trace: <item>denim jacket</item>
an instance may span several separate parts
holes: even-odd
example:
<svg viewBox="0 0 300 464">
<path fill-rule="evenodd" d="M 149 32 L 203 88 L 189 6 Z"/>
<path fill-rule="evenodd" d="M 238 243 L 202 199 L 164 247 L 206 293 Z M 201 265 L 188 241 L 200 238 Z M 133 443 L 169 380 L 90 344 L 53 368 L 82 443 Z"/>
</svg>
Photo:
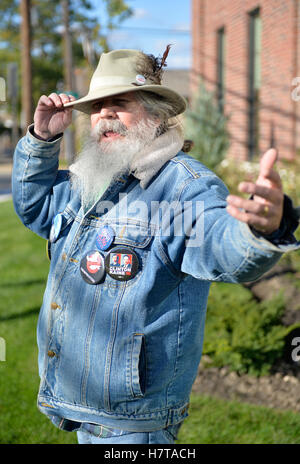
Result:
<svg viewBox="0 0 300 464">
<path fill-rule="evenodd" d="M 289 231 L 291 237 L 276 244 L 252 232 L 248 226 L 232 218 L 226 211 L 226 198 L 228 191 L 220 179 L 199 162 L 182 152 L 166 163 L 144 189 L 133 175 L 123 176 L 110 185 L 99 200 L 87 211 L 83 210 L 79 195 L 71 188 L 68 171 L 58 169 L 60 139 L 50 142 L 40 141 L 28 132 L 18 143 L 14 158 L 13 181 L 13 199 L 16 212 L 26 227 L 48 240 L 53 219 L 58 213 L 62 213 L 62 225 L 58 238 L 51 245 L 51 259 L 48 279 L 38 322 L 39 373 L 41 379 L 38 397 L 38 408 L 47 415 L 134 431 L 150 431 L 179 423 L 187 416 L 189 397 L 201 356 L 208 294 L 211 282 L 220 281 L 235 283 L 257 279 L 273 265 L 283 253 L 300 247 Z M 90 286 L 80 275 L 80 261 L 90 250 L 94 250 L 97 233 L 103 225 L 110 225 L 115 233 L 114 241 L 109 249 L 102 252 L 104 257 L 116 246 L 134 252 L 138 258 L 138 268 L 134 277 L 126 281 L 118 281 L 106 273 L 103 282 Z M 293 221 L 293 228 L 297 228 L 298 222 Z"/>
</svg>

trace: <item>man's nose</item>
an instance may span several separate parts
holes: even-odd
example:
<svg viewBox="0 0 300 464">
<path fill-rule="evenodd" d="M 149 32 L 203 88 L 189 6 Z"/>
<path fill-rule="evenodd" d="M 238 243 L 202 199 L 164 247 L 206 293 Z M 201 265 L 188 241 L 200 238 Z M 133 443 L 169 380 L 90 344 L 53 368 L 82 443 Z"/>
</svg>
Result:
<svg viewBox="0 0 300 464">
<path fill-rule="evenodd" d="M 99 116 L 103 119 L 115 119 L 116 117 L 116 113 L 113 107 L 109 105 L 103 105 L 99 114 Z"/>
</svg>

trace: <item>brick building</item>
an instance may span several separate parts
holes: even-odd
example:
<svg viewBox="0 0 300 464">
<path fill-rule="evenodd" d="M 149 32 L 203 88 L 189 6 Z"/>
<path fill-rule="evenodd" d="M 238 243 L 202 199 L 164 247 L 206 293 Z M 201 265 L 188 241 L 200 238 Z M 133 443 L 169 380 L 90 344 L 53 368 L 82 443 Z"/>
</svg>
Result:
<svg viewBox="0 0 300 464">
<path fill-rule="evenodd" d="M 229 154 L 240 159 L 251 159 L 256 155 L 260 155 L 273 144 L 279 150 L 279 156 L 293 160 L 300 148 L 300 94 L 300 76 L 297 84 L 292 81 L 300 75 L 300 0 L 192 0 L 193 57 L 192 80 L 192 92 L 196 89 L 201 76 L 207 89 L 215 91 L 221 108 L 230 119 L 228 128 L 231 136 L 231 143 Z"/>
</svg>

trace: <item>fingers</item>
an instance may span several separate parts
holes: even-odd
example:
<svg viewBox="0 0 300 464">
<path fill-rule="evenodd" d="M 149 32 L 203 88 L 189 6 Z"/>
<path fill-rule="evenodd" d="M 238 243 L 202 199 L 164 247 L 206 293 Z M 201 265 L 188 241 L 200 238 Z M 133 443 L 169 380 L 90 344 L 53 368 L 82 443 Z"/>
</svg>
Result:
<svg viewBox="0 0 300 464">
<path fill-rule="evenodd" d="M 273 213 L 274 207 L 272 203 L 265 203 L 254 201 L 250 199 L 244 199 L 240 197 L 232 195 L 227 196 L 227 204 L 236 208 L 240 208 L 250 213 L 253 213 L 257 215 L 262 215 L 260 216 L 264 217 Z"/>
<path fill-rule="evenodd" d="M 53 92 L 48 96 L 44 95 L 40 97 L 39 101 L 39 105 L 44 105 L 49 108 L 62 109 L 64 109 L 64 104 L 69 102 L 75 100 L 75 97 L 63 93 L 59 94 Z"/>
<path fill-rule="evenodd" d="M 263 179 L 268 182 L 263 182 L 271 186 L 279 188 L 282 188 L 282 184 L 280 176 L 277 171 L 276 171 L 273 169 L 269 171 L 267 175 L 264 176 L 260 175 L 258 182 L 259 182 Z"/>
<path fill-rule="evenodd" d="M 246 199 L 233 195 L 229 195 L 227 198 L 227 210 L 230 215 L 239 220 L 248 224 L 257 230 L 267 234 L 272 232 L 278 228 L 281 222 L 283 205 L 283 196 L 281 192 L 264 188 L 264 201 L 261 200 L 263 191 L 259 190 L 260 196 L 260 201 L 256 201 L 251 199 Z"/>
<path fill-rule="evenodd" d="M 270 202 L 275 203 L 282 197 L 282 193 L 281 189 L 271 188 L 268 186 L 261 185 L 257 183 L 256 184 L 249 182 L 242 182 L 239 186 L 239 191 L 252 195 L 258 196 L 259 197 Z M 277 181 L 281 183 L 279 176 L 279 181 Z"/>
<path fill-rule="evenodd" d="M 269 234 L 276 230 L 280 225 L 283 209 L 283 193 L 281 180 L 279 174 L 273 169 L 277 159 L 277 153 L 275 149 L 269 149 L 263 156 L 260 162 L 260 172 L 256 183 L 248 182 L 242 182 L 239 186 L 239 191 L 253 196 L 251 200 L 242 198 L 234 195 L 227 196 L 227 209 L 228 213 L 235 218 L 264 233 Z"/>
<path fill-rule="evenodd" d="M 45 140 L 46 140 L 64 131 L 69 126 L 72 121 L 72 108 L 64 108 L 64 104 L 65 104 L 76 99 L 72 96 L 64 93 L 58 94 L 54 92 L 48 96 L 44 95 L 40 97 L 34 116 L 34 133 Z"/>
<path fill-rule="evenodd" d="M 226 208 L 229 214 L 238 220 L 244 222 L 250 226 L 254 227 L 257 230 L 267 234 L 272 232 L 277 229 L 279 225 L 277 221 L 276 222 L 270 221 L 270 218 L 268 217 L 261 216 L 257 214 L 241 210 L 229 204 Z"/>
<path fill-rule="evenodd" d="M 59 94 L 60 100 L 61 98 L 62 106 L 64 106 L 64 104 L 71 102 L 75 100 L 76 100 L 74 96 L 72 95 L 63 94 Z M 71 110 L 72 110 L 72 108 L 68 108 Z"/>
</svg>

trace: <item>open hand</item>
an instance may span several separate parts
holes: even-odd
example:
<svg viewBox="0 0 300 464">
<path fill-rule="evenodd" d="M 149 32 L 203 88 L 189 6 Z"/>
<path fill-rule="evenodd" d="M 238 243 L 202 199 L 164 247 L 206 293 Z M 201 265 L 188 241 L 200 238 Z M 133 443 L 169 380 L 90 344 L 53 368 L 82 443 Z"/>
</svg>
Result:
<svg viewBox="0 0 300 464">
<path fill-rule="evenodd" d="M 40 137 L 46 140 L 64 131 L 70 124 L 72 120 L 72 108 L 64 108 L 62 104 L 75 100 L 74 96 L 63 94 L 51 93 L 48 97 L 44 95 L 40 97 L 34 116 L 34 132 Z"/>
<path fill-rule="evenodd" d="M 230 195 L 226 198 L 228 204 L 227 209 L 228 213 L 235 218 L 246 223 L 258 231 L 266 235 L 270 234 L 279 228 L 283 212 L 283 205 L 284 197 L 281 180 L 279 175 L 273 168 L 277 158 L 277 154 L 275 149 L 269 149 L 262 157 L 260 163 L 260 171 L 256 183 L 248 182 L 242 182 L 239 186 L 239 191 L 253 195 L 253 199 L 244 199 L 240 196 Z"/>
</svg>

